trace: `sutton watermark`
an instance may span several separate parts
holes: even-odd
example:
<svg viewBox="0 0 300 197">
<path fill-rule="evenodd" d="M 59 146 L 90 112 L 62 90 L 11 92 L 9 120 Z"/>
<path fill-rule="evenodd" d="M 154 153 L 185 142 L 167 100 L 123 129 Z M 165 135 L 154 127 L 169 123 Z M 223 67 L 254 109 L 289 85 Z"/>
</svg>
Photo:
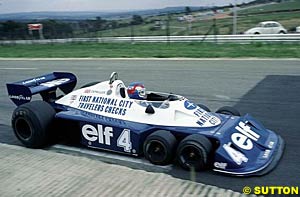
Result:
<svg viewBox="0 0 300 197">
<path fill-rule="evenodd" d="M 248 186 L 245 186 L 243 189 L 243 193 L 246 194 L 250 194 L 252 193 L 258 195 L 297 195 L 299 194 L 299 190 L 298 186 L 256 186 L 252 188 Z"/>
</svg>

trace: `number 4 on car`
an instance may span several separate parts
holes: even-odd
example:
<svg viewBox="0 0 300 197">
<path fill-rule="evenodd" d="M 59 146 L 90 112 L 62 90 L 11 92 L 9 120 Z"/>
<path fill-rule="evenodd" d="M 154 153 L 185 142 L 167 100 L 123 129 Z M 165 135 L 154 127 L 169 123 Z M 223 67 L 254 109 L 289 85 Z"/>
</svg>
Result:
<svg viewBox="0 0 300 197">
<path fill-rule="evenodd" d="M 268 129 L 248 114 L 241 116 L 238 110 L 228 106 L 222 107 L 215 112 L 211 112 L 204 104 L 197 104 L 180 95 L 151 91 L 147 91 L 143 83 L 133 82 L 127 86 L 118 78 L 118 74 L 114 72 L 107 81 L 89 83 L 74 91 L 77 81 L 76 76 L 70 73 L 56 72 L 49 74 L 12 83 L 7 84 L 9 97 L 17 106 L 12 115 L 12 125 L 15 135 L 26 147 L 33 148 L 45 147 L 55 140 L 63 138 L 72 139 L 85 146 L 99 150 L 116 152 L 131 156 L 144 157 L 155 165 L 167 165 L 173 163 L 177 163 L 187 170 L 194 169 L 198 171 L 211 169 L 217 172 L 240 176 L 262 175 L 271 171 L 278 163 L 283 153 L 284 147 L 284 140 L 274 132 Z M 33 95 L 40 94 L 42 99 L 31 101 Z M 59 88 L 64 95 L 56 95 Z"/>
</svg>

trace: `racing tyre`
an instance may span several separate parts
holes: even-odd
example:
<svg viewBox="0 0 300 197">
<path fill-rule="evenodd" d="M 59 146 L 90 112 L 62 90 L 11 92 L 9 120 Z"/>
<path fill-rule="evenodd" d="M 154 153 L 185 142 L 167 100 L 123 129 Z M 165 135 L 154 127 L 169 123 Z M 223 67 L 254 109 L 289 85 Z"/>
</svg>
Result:
<svg viewBox="0 0 300 197">
<path fill-rule="evenodd" d="M 174 158 L 174 150 L 176 147 L 177 141 L 175 137 L 171 132 L 164 130 L 158 130 L 148 136 L 145 141 L 143 149 L 145 158 L 151 162 L 152 163 L 158 165 L 166 165 L 170 163 L 171 163 Z"/>
<path fill-rule="evenodd" d="M 16 108 L 13 113 L 12 118 L 12 125 L 14 132 L 16 136 L 26 147 L 33 148 L 39 148 L 43 147 L 47 145 L 50 138 L 50 129 L 52 125 L 56 111 L 51 106 L 51 105 L 43 101 L 31 101 L 33 102 L 26 103 Z"/>
<path fill-rule="evenodd" d="M 228 106 L 225 106 L 220 108 L 215 112 L 218 113 L 227 115 L 240 116 L 241 116 L 240 112 L 236 109 L 232 107 Z"/>
<path fill-rule="evenodd" d="M 92 86 L 98 83 L 100 83 L 100 81 L 94 81 L 96 82 L 91 82 L 84 85 L 79 88 L 84 88 Z"/>
<path fill-rule="evenodd" d="M 202 104 L 198 104 L 196 105 L 208 112 L 211 112 L 211 110 L 206 106 Z"/>
<path fill-rule="evenodd" d="M 179 144 L 177 150 L 177 160 L 181 167 L 187 170 L 189 170 L 193 169 L 197 171 L 205 170 L 208 166 L 209 160 L 209 156 L 212 149 L 212 145 L 210 141 L 204 136 L 197 134 L 192 134 L 183 139 Z"/>
</svg>

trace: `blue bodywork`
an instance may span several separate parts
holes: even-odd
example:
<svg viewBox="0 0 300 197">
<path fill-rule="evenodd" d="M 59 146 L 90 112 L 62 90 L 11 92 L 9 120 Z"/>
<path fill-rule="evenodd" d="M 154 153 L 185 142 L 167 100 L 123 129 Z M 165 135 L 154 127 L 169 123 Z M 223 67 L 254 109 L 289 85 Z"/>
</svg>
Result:
<svg viewBox="0 0 300 197">
<path fill-rule="evenodd" d="M 265 128 L 256 120 L 248 114 L 242 117 L 211 113 L 222 121 L 220 125 L 208 127 L 193 127 L 165 126 L 153 125 L 108 117 L 92 113 L 55 103 L 55 92 L 58 87 L 66 94 L 72 92 L 76 84 L 76 76 L 70 73 L 63 73 L 55 72 L 50 74 L 22 81 L 7 84 L 8 93 L 13 102 L 17 105 L 23 104 L 31 100 L 32 95 L 39 93 L 45 101 L 49 102 L 57 111 L 55 118 L 77 122 L 81 133 L 81 143 L 86 146 L 94 148 L 102 149 L 138 156 L 143 155 L 143 143 L 148 135 L 157 130 L 166 130 L 171 132 L 176 138 L 180 140 L 189 135 L 197 133 L 206 136 L 213 144 L 214 149 L 211 164 L 214 171 L 240 176 L 261 175 L 265 174 L 272 170 L 277 164 L 283 153 L 284 143 L 281 137 L 273 132 Z M 187 109 L 192 110 L 200 107 L 189 101 L 183 103 Z M 131 141 L 127 142 L 126 146 L 122 146 L 122 138 L 125 131 Z"/>
</svg>

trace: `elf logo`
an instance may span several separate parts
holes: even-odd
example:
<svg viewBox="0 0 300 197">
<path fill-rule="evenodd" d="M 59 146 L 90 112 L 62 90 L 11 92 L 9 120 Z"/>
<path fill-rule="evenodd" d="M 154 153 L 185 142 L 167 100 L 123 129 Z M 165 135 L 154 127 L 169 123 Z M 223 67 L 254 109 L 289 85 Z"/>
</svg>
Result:
<svg viewBox="0 0 300 197">
<path fill-rule="evenodd" d="M 85 139 L 92 142 L 98 141 L 99 144 L 102 144 L 111 145 L 111 137 L 113 137 L 113 128 L 111 127 L 105 127 L 104 130 L 102 125 L 97 125 L 97 128 L 94 127 L 94 126 L 87 124 L 82 127 L 82 134 Z"/>
<path fill-rule="evenodd" d="M 231 139 L 234 144 L 241 148 L 245 150 L 250 150 L 253 148 L 253 144 L 252 140 L 255 141 L 257 141 L 260 137 L 260 135 L 259 135 L 253 131 L 251 129 L 248 125 L 245 125 L 248 123 L 240 122 L 239 123 L 235 128 L 240 133 L 234 133 L 231 135 Z"/>
<path fill-rule="evenodd" d="M 118 137 L 117 140 L 116 146 L 122 148 L 124 152 L 131 152 L 131 150 L 134 152 L 132 148 L 131 135 L 131 131 L 128 129 L 124 129 L 121 131 L 114 133 L 113 128 L 108 126 L 104 127 L 105 126 L 98 124 L 95 128 L 95 126 L 89 124 L 85 124 L 84 126 L 83 124 L 81 131 L 82 131 L 82 135 L 89 143 L 92 142 L 96 142 L 100 144 L 104 144 L 110 146 L 112 141 L 111 138 L 116 137 Z M 116 136 L 113 135 L 115 134 Z"/>
</svg>

